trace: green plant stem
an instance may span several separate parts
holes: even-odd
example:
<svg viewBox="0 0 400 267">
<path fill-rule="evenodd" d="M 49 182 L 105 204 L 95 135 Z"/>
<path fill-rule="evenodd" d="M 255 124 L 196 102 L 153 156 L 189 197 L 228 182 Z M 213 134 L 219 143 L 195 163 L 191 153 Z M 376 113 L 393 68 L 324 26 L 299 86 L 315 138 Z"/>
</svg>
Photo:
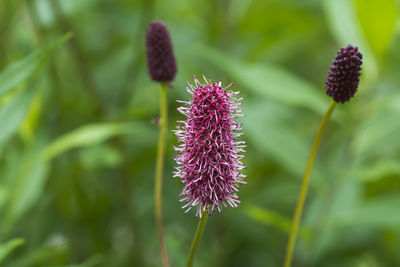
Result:
<svg viewBox="0 0 400 267">
<path fill-rule="evenodd" d="M 309 185 L 310 178 L 313 166 L 314 161 L 318 151 L 319 145 L 321 141 L 322 137 L 332 113 L 336 105 L 336 102 L 332 101 L 318 128 L 311 150 L 309 158 L 306 167 L 305 173 L 302 182 L 300 192 L 297 203 L 292 224 L 287 248 L 286 253 L 284 267 L 290 267 L 292 261 L 296 240 L 298 233 L 300 222 L 302 215 Z"/>
<path fill-rule="evenodd" d="M 170 266 L 163 233 L 162 210 L 162 182 L 164 162 L 166 141 L 166 134 L 168 125 L 167 102 L 167 89 L 165 83 L 161 83 L 160 104 L 160 119 L 159 123 L 160 129 L 159 135 L 157 155 L 156 166 L 155 189 L 155 214 L 156 222 L 160 245 L 161 254 L 163 265 L 164 267 L 168 267 Z"/>
<path fill-rule="evenodd" d="M 188 256 L 186 267 L 191 267 L 193 263 L 194 258 L 198 244 L 201 238 L 204 231 L 205 226 L 207 221 L 208 215 L 208 213 L 206 212 L 202 212 L 202 218 L 201 218 L 197 227 L 195 235 L 193 240 L 191 246 Z"/>
</svg>

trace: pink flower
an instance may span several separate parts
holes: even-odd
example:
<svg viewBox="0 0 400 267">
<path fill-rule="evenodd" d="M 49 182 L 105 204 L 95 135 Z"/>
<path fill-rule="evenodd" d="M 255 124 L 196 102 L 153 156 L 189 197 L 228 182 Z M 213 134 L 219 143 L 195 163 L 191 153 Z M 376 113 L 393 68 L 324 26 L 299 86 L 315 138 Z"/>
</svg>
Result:
<svg viewBox="0 0 400 267">
<path fill-rule="evenodd" d="M 197 206 L 196 215 L 201 217 L 202 210 L 212 213 L 216 208 L 220 213 L 222 207 L 228 204 L 233 207 L 237 207 L 240 202 L 237 193 L 239 184 L 244 183 L 245 176 L 239 172 L 245 168 L 241 160 L 244 156 L 238 153 L 244 152 L 245 142 L 234 140 L 243 134 L 238 132 L 242 129 L 242 124 L 235 122 L 235 118 L 243 116 L 240 102 L 243 98 L 236 98 L 237 92 L 225 91 L 229 86 L 222 88 L 220 83 L 212 83 L 204 78 L 206 84 L 202 84 L 194 77 L 195 86 L 188 84 L 187 90 L 193 97 L 192 101 L 177 101 L 185 104 L 177 109 L 188 118 L 184 121 L 177 121 L 183 124 L 175 131 L 179 144 L 175 149 L 179 154 L 175 159 L 178 164 L 174 173 L 174 177 L 179 177 L 185 185 L 180 196 L 184 196 L 180 201 L 185 203 L 183 207 L 188 212 L 192 207 Z"/>
</svg>

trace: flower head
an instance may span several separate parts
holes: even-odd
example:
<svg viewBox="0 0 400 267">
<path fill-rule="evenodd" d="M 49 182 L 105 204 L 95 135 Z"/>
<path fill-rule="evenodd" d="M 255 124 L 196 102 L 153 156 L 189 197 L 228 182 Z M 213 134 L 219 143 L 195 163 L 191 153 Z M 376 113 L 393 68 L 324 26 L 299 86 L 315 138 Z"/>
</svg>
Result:
<svg viewBox="0 0 400 267">
<path fill-rule="evenodd" d="M 326 80 L 326 86 L 325 86 L 327 95 L 331 96 L 336 102 L 343 103 L 349 100 L 357 91 L 358 87 L 362 61 L 362 54 L 358 51 L 358 47 L 354 47 L 349 45 L 345 48 L 341 48 L 338 53 L 330 69 L 328 76 Z"/>
<path fill-rule="evenodd" d="M 212 83 L 204 78 L 207 84 L 201 84 L 195 77 L 195 86 L 189 84 L 187 90 L 194 98 L 190 101 L 177 101 L 185 104 L 177 109 L 188 118 L 184 121 L 177 121 L 184 124 L 178 127 L 174 134 L 178 137 L 179 146 L 174 148 L 180 153 L 175 159 L 178 164 L 174 177 L 180 177 L 181 182 L 185 184 L 181 194 L 181 202 L 185 202 L 184 207 L 188 212 L 192 207 L 197 206 L 197 215 L 201 217 L 202 211 L 212 212 L 216 209 L 220 212 L 222 207 L 228 204 L 234 208 L 240 202 L 237 195 L 239 184 L 244 183 L 245 176 L 239 172 L 245 168 L 241 160 L 244 156 L 238 153 L 244 152 L 245 142 L 234 140 L 243 134 L 238 132 L 242 129 L 242 125 L 233 120 L 241 115 L 241 98 L 236 98 L 237 92 L 225 91 L 229 86 L 223 89 L 220 83 Z"/>
<path fill-rule="evenodd" d="M 168 82 L 173 81 L 177 70 L 171 42 L 169 33 L 167 28 L 163 22 L 159 21 L 154 21 L 149 25 L 147 29 L 146 46 L 148 69 L 149 73 L 151 77 L 154 81 L 164 82 Z"/>
</svg>

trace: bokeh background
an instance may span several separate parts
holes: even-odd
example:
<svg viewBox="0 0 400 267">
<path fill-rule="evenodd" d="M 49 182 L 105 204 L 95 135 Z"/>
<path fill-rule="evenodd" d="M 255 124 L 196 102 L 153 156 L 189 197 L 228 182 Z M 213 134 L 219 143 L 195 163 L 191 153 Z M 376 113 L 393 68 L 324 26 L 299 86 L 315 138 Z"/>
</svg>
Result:
<svg viewBox="0 0 400 267">
<path fill-rule="evenodd" d="M 158 116 L 159 84 L 152 82 L 147 74 L 144 43 L 146 26 L 154 19 L 163 20 L 170 29 L 179 68 L 173 89 L 169 90 L 170 131 L 181 116 L 176 110 L 176 99 L 189 100 L 184 84 L 202 75 L 225 84 L 233 83 L 233 90 L 240 90 L 244 99 L 244 139 L 249 143 L 246 160 L 248 184 L 240 187 L 241 206 L 237 209 L 228 208 L 210 217 L 196 257 L 195 266 L 226 266 L 235 267 L 282 266 L 290 224 L 310 146 L 318 124 L 330 101 L 324 92 L 324 80 L 338 49 L 348 44 L 357 45 L 365 56 L 359 93 L 347 104 L 338 105 L 326 133 L 316 162 L 293 266 L 400 266 L 400 74 L 399 1 L 391 0 L 160 0 L 0 0 L 0 265 L 9 267 L 58 266 L 92 267 L 161 266 L 154 217 L 153 185 L 158 127 L 150 122 Z M 166 242 L 173 266 L 183 266 L 198 221 L 192 212 L 184 215 L 177 198 L 183 185 L 172 178 L 175 137 L 169 132 L 163 198 Z"/>
</svg>

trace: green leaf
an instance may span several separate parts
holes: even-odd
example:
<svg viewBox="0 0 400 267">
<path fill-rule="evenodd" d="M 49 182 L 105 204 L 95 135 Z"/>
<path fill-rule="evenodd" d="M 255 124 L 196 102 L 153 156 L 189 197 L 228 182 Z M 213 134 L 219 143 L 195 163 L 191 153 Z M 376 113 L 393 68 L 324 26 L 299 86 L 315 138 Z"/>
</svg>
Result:
<svg viewBox="0 0 400 267">
<path fill-rule="evenodd" d="M 253 220 L 266 225 L 274 227 L 278 229 L 282 232 L 288 234 L 290 231 L 291 223 L 292 223 L 290 219 L 285 217 L 274 211 L 270 210 L 254 205 L 245 205 L 244 208 L 244 212 Z M 310 229 L 301 225 L 300 232 L 301 238 L 306 238 L 306 239 L 310 238 L 312 233 Z"/>
<path fill-rule="evenodd" d="M 7 255 L 11 253 L 14 249 L 24 244 L 24 240 L 20 238 L 16 238 L 11 240 L 6 243 L 2 244 L 0 244 L 0 263 L 5 259 Z"/>
<path fill-rule="evenodd" d="M 366 39 L 361 29 L 361 26 L 357 17 L 356 11 L 352 0 L 324 0 L 325 13 L 326 13 L 332 32 L 338 43 L 341 47 L 351 44 L 359 47 L 363 55 L 363 69 L 369 74 L 362 76 L 369 80 L 374 80 L 377 76 L 377 65 L 374 53 L 373 52 L 368 44 Z M 332 55 L 333 60 L 334 55 Z"/>
<path fill-rule="evenodd" d="M 35 135 L 35 133 L 39 119 L 41 115 L 41 110 L 43 107 L 43 96 L 42 91 L 38 90 L 32 98 L 28 113 L 24 120 L 21 124 L 19 128 L 19 132 L 22 140 L 26 143 L 30 143 L 34 141 Z M 36 87 L 40 88 L 41 84 Z"/>
<path fill-rule="evenodd" d="M 325 111 L 329 102 L 329 98 L 325 96 L 323 88 L 317 89 L 305 80 L 286 70 L 279 66 L 265 63 L 261 65 L 257 64 L 246 64 L 242 62 L 238 62 L 228 57 L 221 54 L 217 51 L 199 45 L 198 49 L 201 56 L 203 56 L 222 70 L 227 72 L 230 76 L 234 77 L 236 81 L 245 87 L 260 95 L 266 96 L 272 100 L 292 106 L 310 109 L 322 115 Z"/>
<path fill-rule="evenodd" d="M 6 202 L 8 195 L 7 188 L 5 186 L 1 186 L 0 184 L 0 211 L 1 209 Z"/>
<path fill-rule="evenodd" d="M 72 36 L 72 34 L 68 33 L 61 38 L 53 42 L 49 45 L 16 62 L 13 63 L 7 67 L 4 71 L 0 73 L 0 98 L 2 97 L 16 87 L 20 85 L 33 75 L 48 59 L 58 47 L 62 44 Z"/>
<path fill-rule="evenodd" d="M 332 219 L 331 226 L 336 227 L 361 226 L 367 226 L 383 228 L 391 227 L 398 228 L 400 224 L 400 214 L 398 211 L 400 204 L 400 197 L 380 197 L 373 200 L 363 202 L 356 207 L 350 209 L 342 208 L 340 213 L 336 214 Z"/>
<path fill-rule="evenodd" d="M 360 169 L 355 173 L 355 176 L 358 180 L 366 182 L 375 181 L 388 176 L 393 175 L 400 175 L 400 162 L 397 160 L 386 159 L 370 164 L 366 164 Z"/>
<path fill-rule="evenodd" d="M 85 261 L 81 263 L 77 264 L 66 265 L 58 266 L 53 266 L 56 267 L 93 267 L 97 266 L 101 263 L 103 262 L 103 257 L 100 255 L 94 255 Z"/>
<path fill-rule="evenodd" d="M 31 100 L 33 95 L 33 90 L 22 90 L 10 97 L 12 99 L 7 99 L 5 103 L 0 106 L 0 125 L 2 125 L 2 129 L 0 132 L 0 146 L 7 141 L 7 139 L 11 137 L 16 132 L 26 116 L 29 109 Z"/>
<path fill-rule="evenodd" d="M 5 217 L 3 230 L 8 230 L 14 222 L 18 220 L 23 214 L 37 202 L 43 190 L 49 168 L 48 161 L 70 149 L 89 146 L 100 143 L 111 137 L 123 134 L 137 133 L 139 137 L 144 134 L 149 136 L 148 124 L 136 122 L 132 123 L 101 123 L 84 126 L 72 132 L 60 137 L 43 149 L 35 149 L 29 153 L 26 153 L 21 161 L 19 170 L 14 179 L 12 179 L 14 182 L 8 195 L 8 201 L 5 210 Z"/>
<path fill-rule="evenodd" d="M 81 163 L 83 168 L 89 170 L 93 170 L 97 168 L 110 168 L 117 167 L 123 160 L 123 156 L 119 150 L 110 145 L 102 144 L 98 144 L 100 145 L 95 145 L 81 150 L 79 154 L 79 159 Z"/>
<path fill-rule="evenodd" d="M 14 185 L 9 189 L 8 200 L 7 204 L 5 208 L 4 225 L 3 230 L 9 230 L 13 223 L 19 219 L 26 211 L 34 205 L 39 198 L 43 190 L 49 168 L 49 165 L 36 156 L 37 150 L 25 154 L 21 162 L 19 171 L 14 179 Z"/>
<path fill-rule="evenodd" d="M 261 208 L 257 206 L 252 205 L 250 206 L 245 206 L 244 209 L 245 213 L 252 219 L 258 222 L 268 225 L 273 226 L 285 233 L 289 233 L 291 223 L 290 219 L 284 217 L 278 213 L 264 208 Z"/>
<path fill-rule="evenodd" d="M 271 114 L 283 114 L 281 108 L 270 104 L 266 105 L 262 103 L 256 103 L 252 102 L 245 106 L 247 118 L 244 122 L 244 126 L 251 140 L 255 141 L 258 148 L 264 149 L 269 155 L 277 160 L 284 167 L 296 175 L 303 173 L 310 144 L 309 144 L 293 131 L 290 131 L 288 126 L 284 122 L 285 119 L 280 116 L 276 116 Z"/>
<path fill-rule="evenodd" d="M 392 39 L 398 15 L 398 9 L 396 4 L 396 0 L 382 0 L 378 1 L 374 0 L 354 0 L 360 22 L 366 38 L 371 47 L 378 56 L 384 56 Z"/>
<path fill-rule="evenodd" d="M 79 147 L 84 147 L 94 145 L 102 142 L 112 137 L 125 134 L 130 134 L 135 132 L 146 131 L 149 126 L 143 123 L 135 122 L 133 123 L 102 123 L 94 124 L 83 126 L 77 129 L 58 138 L 46 147 L 42 154 L 43 158 L 46 160 L 50 160 L 55 157 L 63 153 L 68 150 Z"/>
<path fill-rule="evenodd" d="M 396 95 L 392 95 L 389 99 L 383 102 L 378 106 L 379 110 L 375 110 L 375 112 L 365 120 L 363 122 L 359 128 L 357 136 L 353 144 L 356 154 L 360 158 L 367 158 L 379 154 L 383 151 L 387 153 L 391 152 L 395 153 L 399 149 L 400 145 L 398 141 L 398 134 L 400 131 L 399 115 L 400 111 L 400 97 Z"/>
<path fill-rule="evenodd" d="M 64 0 L 60 0 L 60 4 L 63 8 L 63 12 L 68 16 L 73 16 L 81 12 L 85 12 L 85 9 L 89 10 L 100 0 L 82 0 L 76 1 Z M 37 5 L 37 9 L 41 20 L 47 27 L 49 27 L 56 22 L 55 17 L 54 11 L 51 7 L 51 3 L 47 0 L 38 0 L 33 3 Z"/>
<path fill-rule="evenodd" d="M 286 118 L 285 115 L 288 111 L 279 106 L 264 102 L 250 102 L 245 106 L 247 118 L 243 123 L 247 134 L 251 140 L 257 144 L 257 148 L 264 152 L 268 156 L 274 158 L 278 164 L 300 179 L 303 175 L 312 140 L 311 136 L 309 140 L 305 139 L 295 131 L 289 127 L 289 122 L 292 118 L 293 113 Z M 320 172 L 316 166 L 314 166 L 313 177 L 311 180 L 311 185 L 321 185 L 322 180 Z"/>
<path fill-rule="evenodd" d="M 23 255 L 12 260 L 9 265 L 11 267 L 16 267 L 37 266 L 52 266 L 47 263 L 50 262 L 55 262 L 56 259 L 65 256 L 65 248 L 62 249 L 48 246 L 42 246 L 44 247 L 34 248 L 30 250 Z"/>
</svg>

